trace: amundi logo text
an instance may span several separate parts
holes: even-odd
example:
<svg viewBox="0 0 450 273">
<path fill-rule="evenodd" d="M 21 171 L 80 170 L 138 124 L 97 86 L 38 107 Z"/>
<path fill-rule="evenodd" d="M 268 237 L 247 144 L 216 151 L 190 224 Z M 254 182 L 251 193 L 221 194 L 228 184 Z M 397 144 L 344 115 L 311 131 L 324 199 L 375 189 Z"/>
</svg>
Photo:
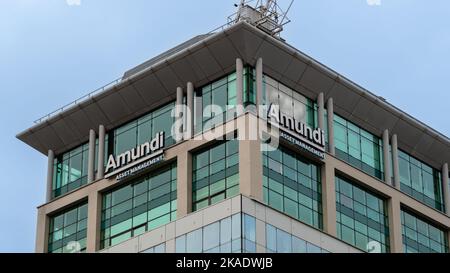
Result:
<svg viewBox="0 0 450 273">
<path fill-rule="evenodd" d="M 164 148 L 164 144 L 165 136 L 164 132 L 159 132 L 155 137 L 155 138 L 150 141 L 144 143 L 130 150 L 120 154 L 116 156 L 110 154 L 108 161 L 105 172 L 109 173 L 126 166 L 141 159 L 151 155 L 159 151 Z"/>
</svg>

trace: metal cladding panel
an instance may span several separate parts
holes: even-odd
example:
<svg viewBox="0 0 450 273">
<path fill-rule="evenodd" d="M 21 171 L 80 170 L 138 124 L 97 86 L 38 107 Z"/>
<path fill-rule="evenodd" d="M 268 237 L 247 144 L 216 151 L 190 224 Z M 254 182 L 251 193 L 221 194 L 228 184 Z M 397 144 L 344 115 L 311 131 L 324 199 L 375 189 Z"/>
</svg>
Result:
<svg viewBox="0 0 450 273">
<path fill-rule="evenodd" d="M 260 46 L 263 42 L 261 34 L 257 34 L 253 31 L 250 31 L 243 27 L 242 30 L 236 31 L 231 32 L 228 37 L 230 39 L 244 61 L 249 64 L 254 65 L 257 60 L 257 51 Z"/>
<path fill-rule="evenodd" d="M 213 55 L 209 52 L 208 48 L 204 47 L 192 53 L 193 58 L 205 75 L 209 80 L 214 80 L 215 75 L 220 73 L 223 72 L 223 69 L 215 59 Z"/>
<path fill-rule="evenodd" d="M 60 119 L 51 124 L 51 126 L 53 129 L 59 136 L 64 145 L 69 145 L 72 143 L 77 141 L 77 139 L 74 133 L 70 127 L 66 124 L 65 119 Z"/>
<path fill-rule="evenodd" d="M 415 151 L 419 153 L 420 154 L 428 154 L 430 149 L 436 140 L 434 137 L 426 134 L 422 134 L 420 141 L 418 143 L 415 148 Z"/>
<path fill-rule="evenodd" d="M 282 81 L 286 80 L 286 79 L 296 83 L 298 82 L 303 74 L 306 70 L 307 66 L 307 64 L 298 59 L 296 56 L 294 56 L 290 58 L 290 62 L 287 68 L 283 74 Z"/>
<path fill-rule="evenodd" d="M 128 85 L 121 89 L 120 89 L 119 93 L 122 98 L 131 110 L 133 112 L 137 111 L 139 109 L 143 108 L 147 106 L 144 100 L 143 99 L 135 89 L 132 85 Z"/>
<path fill-rule="evenodd" d="M 270 67 L 275 73 L 275 71 L 280 75 L 275 78 L 281 79 L 282 76 L 287 69 L 292 60 L 292 55 L 291 55 L 276 44 L 272 43 L 268 40 L 264 40 L 259 49 L 257 55 L 259 56 L 263 56 L 263 63 L 264 67 Z"/>
<path fill-rule="evenodd" d="M 203 74 L 203 73 L 198 74 L 197 72 L 186 58 L 183 58 L 170 63 L 170 66 L 173 71 L 177 71 L 177 74 L 180 79 L 184 82 L 195 82 L 199 81 Z"/>
<path fill-rule="evenodd" d="M 373 109 L 377 106 L 375 104 L 367 99 L 360 96 L 359 97 L 358 95 L 359 99 L 355 105 L 352 104 L 350 109 L 350 103 L 348 104 L 344 104 L 345 110 L 349 109 L 352 116 L 361 120 L 361 121 L 368 122 L 368 115 L 372 109 Z M 344 105 L 339 105 L 342 106 Z"/>
<path fill-rule="evenodd" d="M 172 92 L 172 90 L 176 90 L 177 87 L 181 86 L 185 85 L 184 84 L 172 70 L 166 64 L 160 69 L 154 72 L 156 77 L 160 80 L 161 84 L 163 85 L 167 92 L 168 93 Z"/>
<path fill-rule="evenodd" d="M 55 132 L 51 126 L 49 126 L 47 130 L 41 130 L 37 131 L 34 133 L 34 137 L 39 140 L 39 142 L 43 143 L 50 142 L 56 147 L 64 147 L 64 144 L 57 133 L 55 133 Z"/>
<path fill-rule="evenodd" d="M 310 65 L 311 66 L 308 66 L 305 72 L 302 77 L 298 83 L 302 84 L 303 85 L 309 89 L 314 91 L 318 93 L 324 92 L 324 94 L 328 92 L 333 86 L 335 81 L 334 79 L 326 75 L 317 69 Z"/>
<path fill-rule="evenodd" d="M 23 134 L 18 138 L 22 141 L 28 144 L 35 149 L 39 150 L 42 153 L 46 155 L 47 155 L 48 151 L 48 150 L 47 146 L 41 144 L 41 143 L 36 137 L 34 132 L 28 132 L 25 134 Z"/>
<path fill-rule="evenodd" d="M 168 95 L 167 90 L 155 76 L 152 74 L 145 77 L 143 77 L 137 80 L 132 82 L 133 85 L 139 93 L 144 100 L 147 105 L 151 105 L 155 102 L 163 98 Z M 175 90 L 172 91 L 175 92 Z"/>
<path fill-rule="evenodd" d="M 106 124 L 110 123 L 110 121 L 102 111 L 97 103 L 94 102 L 86 104 L 83 108 L 83 111 L 88 115 L 90 119 L 95 125 Z M 98 130 L 98 126 L 95 126 L 97 127 L 91 129 Z"/>
<path fill-rule="evenodd" d="M 361 96 L 354 92 L 348 87 L 342 83 L 336 83 L 328 94 L 327 97 L 332 97 L 335 104 L 338 105 L 347 112 L 349 113 L 353 113 L 361 98 Z"/>
<path fill-rule="evenodd" d="M 109 120 L 114 121 L 120 120 L 127 116 L 131 114 L 131 112 L 125 102 L 120 95 L 116 91 L 116 93 L 111 94 L 98 101 L 98 104 Z"/>
<path fill-rule="evenodd" d="M 232 44 L 227 38 L 220 40 L 207 45 L 209 51 L 213 56 L 215 60 L 219 63 L 220 67 L 224 70 L 230 67 L 235 67 L 236 63 L 236 58 L 240 58 L 239 54 Z"/>
<path fill-rule="evenodd" d="M 408 122 L 402 119 L 396 124 L 392 132 L 398 135 L 398 142 L 403 144 L 403 147 L 408 147 L 408 149 L 412 152 L 420 140 L 421 137 L 424 132 L 414 126 Z"/>
<path fill-rule="evenodd" d="M 389 112 L 378 105 L 374 104 L 374 106 L 370 108 L 369 112 L 367 114 L 367 122 L 374 126 L 376 128 L 380 128 L 380 136 L 383 132 L 385 130 L 381 128 L 383 128 L 387 129 L 391 131 L 393 127 L 394 127 L 398 120 L 398 118 L 394 116 L 392 116 Z"/>
</svg>

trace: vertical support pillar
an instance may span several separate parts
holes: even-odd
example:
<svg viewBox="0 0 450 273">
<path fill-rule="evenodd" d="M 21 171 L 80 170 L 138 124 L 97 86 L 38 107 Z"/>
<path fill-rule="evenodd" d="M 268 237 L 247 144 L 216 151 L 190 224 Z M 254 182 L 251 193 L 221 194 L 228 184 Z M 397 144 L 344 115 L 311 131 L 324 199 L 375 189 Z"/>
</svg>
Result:
<svg viewBox="0 0 450 273">
<path fill-rule="evenodd" d="M 328 162 L 322 166 L 321 172 L 322 182 L 322 192 L 323 214 L 323 219 L 324 231 L 328 234 L 335 237 L 337 236 L 336 219 L 336 200 L 335 177 L 335 168 Z"/>
<path fill-rule="evenodd" d="M 40 207 L 42 208 L 38 208 L 37 217 L 36 236 L 35 249 L 35 253 L 47 253 L 48 251 L 48 247 L 49 225 L 49 219 L 47 215 L 44 207 Z"/>
<path fill-rule="evenodd" d="M 97 175 L 97 179 L 103 179 L 104 177 L 104 165 L 105 157 L 104 159 L 105 151 L 105 127 L 102 125 L 100 125 L 99 128 L 99 137 L 98 154 L 98 158 Z"/>
<path fill-rule="evenodd" d="M 52 195 L 53 178 L 54 172 L 54 162 L 55 156 L 53 151 L 49 149 L 48 154 L 48 161 L 47 178 L 46 197 L 46 201 L 47 203 L 51 201 Z"/>
<path fill-rule="evenodd" d="M 325 114 L 324 105 L 324 94 L 322 93 L 321 92 L 318 96 L 317 102 L 318 106 L 318 125 L 320 129 L 324 130 L 325 128 L 324 121 Z"/>
<path fill-rule="evenodd" d="M 185 132 L 186 130 L 186 135 L 185 139 L 190 139 L 193 137 L 194 127 L 193 129 L 194 121 L 194 87 L 192 83 L 188 81 L 187 86 L 187 109 L 186 114 L 187 112 L 186 119 L 186 125 Z"/>
<path fill-rule="evenodd" d="M 384 180 L 386 184 L 394 186 L 393 185 L 393 183 L 391 179 L 391 164 L 389 148 L 389 131 L 386 129 L 383 133 L 383 152 L 384 172 Z"/>
<path fill-rule="evenodd" d="M 243 106 L 243 95 L 244 85 L 243 87 L 244 79 L 244 71 L 243 64 L 242 60 L 238 58 L 239 59 L 236 59 L 236 97 L 237 110 L 240 111 L 241 107 L 239 106 Z M 242 113 L 237 112 L 238 116 L 242 114 Z"/>
<path fill-rule="evenodd" d="M 88 161 L 88 178 L 87 183 L 92 183 L 95 179 L 95 148 L 96 134 L 94 130 L 92 128 L 89 133 L 89 142 Z"/>
<path fill-rule="evenodd" d="M 257 136 L 253 135 L 253 125 L 258 122 L 258 118 L 252 114 L 247 114 L 246 116 L 242 117 L 238 120 L 239 136 L 239 183 L 240 193 L 250 198 L 263 202 L 262 166 L 261 143 Z"/>
<path fill-rule="evenodd" d="M 177 156 L 177 220 L 189 214 L 192 210 L 192 155 L 187 150 Z"/>
<path fill-rule="evenodd" d="M 260 110 L 263 100 L 263 60 L 262 58 L 258 58 L 256 66 L 256 104 L 258 113 L 259 115 Z"/>
<path fill-rule="evenodd" d="M 388 213 L 389 225 L 390 245 L 390 249 L 391 253 L 402 253 L 403 251 L 402 235 L 401 218 L 401 211 L 400 200 L 395 197 L 393 197 L 388 200 Z"/>
<path fill-rule="evenodd" d="M 398 145 L 398 139 L 396 134 L 395 133 L 392 137 L 391 142 L 392 150 L 393 170 L 394 181 L 393 182 L 394 186 L 399 190 L 401 189 L 400 186 L 400 177 L 399 164 Z"/>
<path fill-rule="evenodd" d="M 183 98 L 184 94 L 183 93 L 183 89 L 180 87 L 178 87 L 176 93 L 176 104 L 175 108 L 176 112 L 176 116 L 175 121 L 178 126 L 177 127 L 175 134 L 175 138 L 177 142 L 182 141 L 183 137 L 184 127 L 182 114 L 183 106 Z"/>
<path fill-rule="evenodd" d="M 334 109 L 333 98 L 329 98 L 327 102 L 327 107 L 328 131 L 328 135 L 329 153 L 334 156 L 335 156 L 335 151 L 334 132 Z"/>
<path fill-rule="evenodd" d="M 93 191 L 89 193 L 88 200 L 88 213 L 87 234 L 87 238 L 86 253 L 94 253 L 100 249 L 100 240 L 101 232 L 100 228 L 101 216 L 101 208 L 102 202 L 101 193 L 97 191 Z"/>
<path fill-rule="evenodd" d="M 445 163 L 442 168 L 442 172 L 443 192 L 443 196 L 445 207 L 445 211 L 448 216 L 450 216 L 450 198 L 449 171 L 448 163 Z"/>
</svg>

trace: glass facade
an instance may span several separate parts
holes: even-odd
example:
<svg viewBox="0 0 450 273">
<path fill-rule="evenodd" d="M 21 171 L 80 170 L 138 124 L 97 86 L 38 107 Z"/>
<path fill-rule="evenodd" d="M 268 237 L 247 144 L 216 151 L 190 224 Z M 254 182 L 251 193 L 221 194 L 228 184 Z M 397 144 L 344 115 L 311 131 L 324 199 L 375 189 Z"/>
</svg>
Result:
<svg viewBox="0 0 450 273">
<path fill-rule="evenodd" d="M 70 253 L 85 252 L 86 248 L 87 226 L 87 215 L 88 207 L 87 203 L 84 203 L 75 207 L 58 214 L 50 217 L 49 226 L 48 253 Z"/>
<path fill-rule="evenodd" d="M 400 185 L 403 192 L 428 205 L 440 211 L 444 211 L 441 172 L 438 171 L 409 155 L 399 150 L 399 157 Z"/>
<path fill-rule="evenodd" d="M 318 123 L 317 120 L 317 107 L 312 100 L 305 97 L 275 80 L 266 75 L 264 77 L 264 82 L 263 101 L 268 105 L 273 104 L 278 105 L 281 112 L 289 116 L 294 117 L 297 121 L 301 121 L 313 128 L 315 128 Z"/>
<path fill-rule="evenodd" d="M 124 125 L 110 132 L 109 138 L 114 140 L 111 141 L 109 149 L 110 153 L 117 155 L 134 148 L 141 144 L 153 139 L 159 132 L 164 131 L 165 133 L 165 148 L 175 143 L 172 134 L 172 126 L 174 123 L 174 119 L 172 116 L 172 110 L 175 106 L 174 102 L 169 104 L 151 112 L 140 118 Z"/>
<path fill-rule="evenodd" d="M 51 200 L 74 190 L 86 184 L 87 184 L 88 172 L 89 142 L 80 146 L 55 158 L 54 163 L 54 170 L 52 188 L 52 193 Z M 95 151 L 94 171 L 96 172 L 98 167 L 98 155 Z M 105 147 L 108 147 L 108 138 L 106 135 L 105 140 Z M 95 150 L 98 151 L 98 139 L 96 139 Z M 105 166 L 107 162 L 107 150 L 105 149 Z"/>
<path fill-rule="evenodd" d="M 195 211 L 231 197 L 236 196 L 239 192 L 239 141 L 235 140 L 225 141 L 193 154 L 193 179 L 192 183 L 193 193 L 193 211 Z"/>
<path fill-rule="evenodd" d="M 54 165 L 54 172 L 52 190 L 52 198 L 58 197 L 76 189 L 86 184 L 87 183 L 88 169 L 89 143 L 87 143 L 59 156 L 55 158 Z"/>
<path fill-rule="evenodd" d="M 156 171 L 129 184 L 104 194 L 103 198 L 101 230 L 101 249 L 115 245 L 140 234 L 166 224 L 176 219 L 177 203 L 177 169 L 174 163 Z"/>
<path fill-rule="evenodd" d="M 263 199 L 266 204 L 275 209 L 285 213 L 292 217 L 317 228 L 322 228 L 322 218 L 321 185 L 320 168 L 311 162 L 292 152 L 287 149 L 280 146 L 278 150 L 270 152 L 263 152 Z"/>
<path fill-rule="evenodd" d="M 448 253 L 448 244 L 445 231 L 433 225 L 406 211 L 402 210 L 401 213 L 402 233 L 403 239 L 403 251 L 406 253 Z"/>
<path fill-rule="evenodd" d="M 336 198 L 337 234 L 340 239 L 364 251 L 375 253 L 384 253 L 389 252 L 389 235 L 388 218 L 386 204 L 383 199 L 356 185 L 341 177 L 336 177 Z"/>
<path fill-rule="evenodd" d="M 384 178 L 383 161 L 382 157 L 383 153 L 383 144 L 380 138 L 362 129 L 350 122 L 335 114 L 334 117 L 334 128 L 336 155 L 338 158 L 347 162 L 353 166 L 365 172 L 370 175 L 383 180 Z"/>
<path fill-rule="evenodd" d="M 286 232 L 271 225 L 266 224 L 266 252 L 269 253 L 327 253 L 329 252 L 313 244 L 301 239 Z"/>
<path fill-rule="evenodd" d="M 228 110 L 235 108 L 237 96 L 236 91 L 236 73 L 232 73 L 232 74 L 205 86 L 195 92 L 195 97 L 197 109 L 195 115 L 196 118 L 195 123 L 196 132 L 201 132 L 212 128 L 216 124 L 221 124 L 230 119 L 235 117 L 235 113 L 231 111 L 228 115 Z M 221 107 L 221 112 L 222 116 L 217 116 L 218 113 L 212 112 L 213 108 L 208 110 L 207 106 L 215 105 Z"/>
<path fill-rule="evenodd" d="M 175 243 L 176 253 L 241 253 L 243 249 L 242 237 L 245 232 L 242 232 L 243 224 L 242 214 L 235 214 L 235 215 L 228 217 L 204 227 L 183 235 L 176 238 Z M 255 226 L 249 227 L 247 223 L 247 228 L 255 230 Z"/>
</svg>

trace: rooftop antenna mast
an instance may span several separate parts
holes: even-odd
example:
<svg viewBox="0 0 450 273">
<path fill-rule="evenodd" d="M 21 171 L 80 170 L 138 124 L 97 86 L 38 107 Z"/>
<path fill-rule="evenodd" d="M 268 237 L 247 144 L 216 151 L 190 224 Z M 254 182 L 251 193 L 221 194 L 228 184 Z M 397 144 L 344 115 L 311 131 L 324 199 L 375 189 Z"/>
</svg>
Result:
<svg viewBox="0 0 450 273">
<path fill-rule="evenodd" d="M 293 4 L 294 0 L 291 1 L 288 7 L 285 11 L 280 7 L 277 0 L 241 0 L 239 5 L 235 4 L 235 6 L 239 8 L 237 12 L 228 18 L 229 25 L 242 21 L 249 23 L 275 37 L 280 38 L 280 34 L 283 30 L 285 25 L 292 21 L 287 16 L 288 13 Z M 256 2 L 256 4 L 252 5 L 250 4 Z"/>
</svg>

